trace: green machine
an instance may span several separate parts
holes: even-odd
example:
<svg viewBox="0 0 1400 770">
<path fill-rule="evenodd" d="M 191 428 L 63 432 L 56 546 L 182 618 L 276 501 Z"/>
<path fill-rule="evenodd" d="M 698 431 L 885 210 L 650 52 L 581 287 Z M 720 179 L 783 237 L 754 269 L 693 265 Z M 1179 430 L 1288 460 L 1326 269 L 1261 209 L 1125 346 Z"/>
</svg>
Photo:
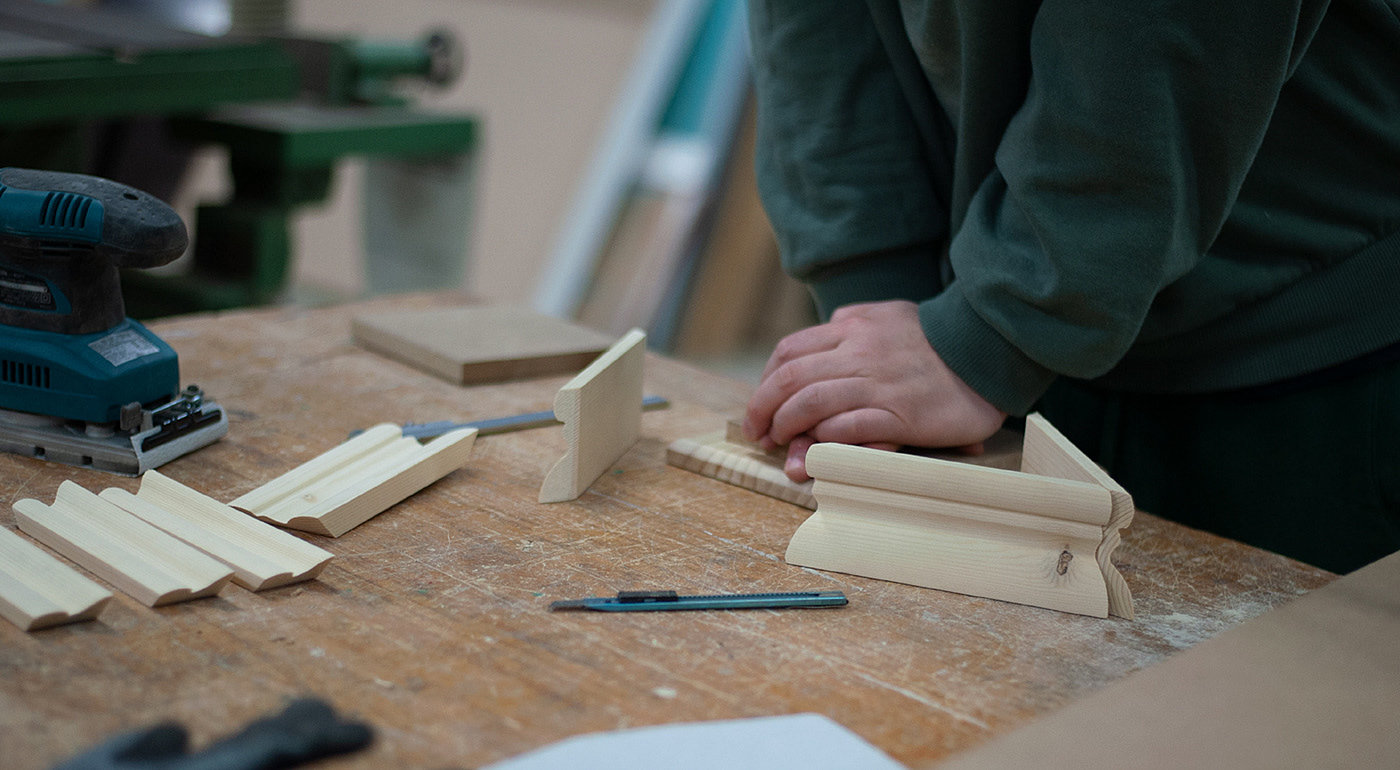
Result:
<svg viewBox="0 0 1400 770">
<path fill-rule="evenodd" d="M 438 32 L 408 43 L 339 39 L 209 36 L 161 26 L 143 18 L 87 5 L 57 5 L 29 0 L 8 0 L 0 6 L 0 164 L 86 173 L 126 181 L 159 194 L 158 185 L 144 183 L 151 164 L 135 163 L 138 180 L 125 178 L 132 165 L 113 165 L 111 131 L 94 140 L 94 127 L 153 120 L 171 143 L 189 146 L 212 144 L 226 147 L 233 193 L 227 200 L 198 207 L 193 223 L 194 245 L 186 270 L 178 274 L 130 273 L 123 276 L 128 308 L 136 317 L 261 304 L 275 300 L 285 287 L 293 252 L 289 225 L 297 210 L 327 198 L 338 162 L 353 156 L 411 162 L 450 158 L 467 167 L 476 147 L 477 125 L 472 117 L 417 109 L 394 88 L 405 79 L 445 86 L 460 75 L 462 55 L 450 35 Z"/>
</svg>

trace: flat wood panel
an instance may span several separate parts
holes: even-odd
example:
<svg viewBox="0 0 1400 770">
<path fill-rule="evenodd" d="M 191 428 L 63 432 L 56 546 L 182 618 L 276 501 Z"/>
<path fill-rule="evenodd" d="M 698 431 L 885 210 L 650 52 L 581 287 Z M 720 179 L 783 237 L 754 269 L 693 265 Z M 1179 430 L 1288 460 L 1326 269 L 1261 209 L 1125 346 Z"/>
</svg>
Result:
<svg viewBox="0 0 1400 770">
<path fill-rule="evenodd" d="M 472 384 L 578 372 L 611 345 L 612 337 L 533 312 L 524 306 L 486 305 L 372 313 L 356 316 L 351 327 L 356 340 L 366 348 L 454 382 Z"/>
<path fill-rule="evenodd" d="M 18 769 L 47 767 L 107 734 L 169 718 L 185 722 L 199 745 L 301 694 L 316 694 L 377 727 L 379 739 L 368 752 L 334 763 L 338 768 L 475 767 L 584 732 L 660 723 L 809 712 L 827 715 L 913 767 L 989 740 L 1332 579 L 1329 573 L 1139 513 L 1115 558 L 1135 596 L 1137 620 L 1096 619 L 893 583 L 789 567 L 781 554 L 809 510 L 664 464 L 665 449 L 674 439 L 708 434 L 740 411 L 752 387 L 652 356 L 647 359 L 645 390 L 672 399 L 671 408 L 643 413 L 638 442 L 580 498 L 567 504 L 537 504 L 539 483 L 566 446 L 558 427 L 480 437 L 466 466 L 337 539 L 311 538 L 336 556 L 316 581 L 255 593 L 232 587 L 213 599 L 153 610 L 118 595 L 97 620 L 29 634 L 0 623 L 0 741 Z M 151 324 L 181 354 L 182 379 L 199 383 L 231 413 L 229 437 L 160 468 L 162 473 L 224 502 L 343 442 L 349 432 L 383 422 L 478 419 L 548 409 L 567 376 L 464 388 L 393 363 L 354 345 L 349 328 L 354 314 L 462 301 L 421 296 L 319 311 L 275 310 L 182 318 Z M 547 612 L 549 601 L 642 588 L 672 588 L 684 593 L 840 589 L 852 602 L 838 610 L 611 614 Z M 66 477 L 92 488 L 136 488 L 137 480 L 0 455 L 0 524 L 11 525 L 9 503 L 21 497 L 49 498 Z"/>
</svg>

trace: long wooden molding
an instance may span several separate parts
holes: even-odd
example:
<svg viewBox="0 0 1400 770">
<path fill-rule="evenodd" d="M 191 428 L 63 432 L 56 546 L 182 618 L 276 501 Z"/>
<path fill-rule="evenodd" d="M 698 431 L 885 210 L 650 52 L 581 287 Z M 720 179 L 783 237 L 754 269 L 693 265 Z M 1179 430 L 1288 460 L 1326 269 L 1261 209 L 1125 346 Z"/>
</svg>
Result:
<svg viewBox="0 0 1400 770">
<path fill-rule="evenodd" d="M 137 495 L 118 488 L 105 489 L 99 496 L 222 562 L 234 570 L 234 582 L 253 592 L 312 579 L 319 574 L 332 557 L 331 553 L 219 502 L 155 471 L 146 471 Z"/>
<path fill-rule="evenodd" d="M 71 481 L 64 481 L 51 506 L 29 498 L 12 504 L 21 530 L 148 606 L 159 606 L 217 594 L 234 575 L 227 566 Z"/>
<path fill-rule="evenodd" d="M 68 623 L 94 619 L 112 598 L 112 593 L 98 585 L 7 528 L 0 528 L 0 615 L 26 632 Z"/>
<path fill-rule="evenodd" d="M 1118 529 L 1131 520 L 1132 499 L 1037 414 L 1027 420 L 1026 441 L 1031 460 L 1020 472 L 837 444 L 815 444 L 806 456 L 818 509 L 796 531 L 785 554 L 791 564 L 895 581 L 1100 617 L 1112 614 L 1132 618 L 1132 603 L 1127 587 L 1109 559 L 1119 540 Z"/>
<path fill-rule="evenodd" d="M 766 451 L 744 439 L 740 433 L 737 423 L 730 421 L 725 431 L 712 433 L 701 437 L 676 439 L 667 447 L 666 460 L 670 465 L 722 481 L 810 509 L 815 509 L 817 505 L 812 493 L 812 482 L 795 483 L 785 475 L 783 468 L 785 455 L 777 451 Z"/>
<path fill-rule="evenodd" d="M 476 429 L 454 430 L 425 444 L 403 436 L 401 427 L 391 424 L 380 424 L 228 503 L 233 507 L 278 525 L 336 538 L 466 464 L 477 433 Z"/>
<path fill-rule="evenodd" d="M 541 503 L 561 502 L 576 499 L 610 466 L 628 450 L 639 437 L 646 334 L 634 328 L 557 392 L 554 405 L 555 418 L 564 423 L 564 431 L 568 446 L 566 453 L 551 469 L 542 484 L 538 498 Z"/>
</svg>

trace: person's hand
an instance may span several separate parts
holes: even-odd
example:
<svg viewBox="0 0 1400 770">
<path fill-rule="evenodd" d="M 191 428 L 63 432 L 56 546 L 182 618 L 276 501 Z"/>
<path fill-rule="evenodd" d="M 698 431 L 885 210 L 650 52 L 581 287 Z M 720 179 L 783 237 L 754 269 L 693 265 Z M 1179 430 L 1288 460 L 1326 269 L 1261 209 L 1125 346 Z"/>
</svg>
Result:
<svg viewBox="0 0 1400 770">
<path fill-rule="evenodd" d="M 904 301 L 889 301 L 839 307 L 828 323 L 810 327 L 783 338 L 778 344 L 747 407 L 743 428 L 746 438 L 769 448 L 788 445 L 787 475 L 795 481 L 806 480 L 805 454 L 813 442 L 834 442 L 890 448 L 906 445 L 941 448 L 960 447 L 972 450 L 1000 427 L 1006 415 L 975 392 L 942 362 L 923 334 L 915 304 Z"/>
</svg>

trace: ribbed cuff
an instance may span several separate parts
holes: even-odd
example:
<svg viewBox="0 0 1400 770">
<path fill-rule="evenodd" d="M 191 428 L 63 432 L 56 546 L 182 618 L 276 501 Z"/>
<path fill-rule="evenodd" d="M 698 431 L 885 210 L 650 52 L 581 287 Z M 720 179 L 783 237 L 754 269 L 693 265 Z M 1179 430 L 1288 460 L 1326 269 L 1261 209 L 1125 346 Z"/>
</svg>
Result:
<svg viewBox="0 0 1400 770">
<path fill-rule="evenodd" d="M 936 297 L 920 304 L 919 314 L 924 333 L 940 357 L 969 387 L 1003 411 L 1016 416 L 1024 416 L 1057 377 L 1053 372 L 1030 359 L 980 316 L 965 299 L 956 283 Z"/>
<path fill-rule="evenodd" d="M 828 320 L 835 309 L 847 304 L 901 299 L 920 303 L 937 294 L 940 288 L 937 255 L 931 246 L 919 247 L 881 252 L 814 272 L 804 277 L 815 299 L 821 320 Z"/>
</svg>

